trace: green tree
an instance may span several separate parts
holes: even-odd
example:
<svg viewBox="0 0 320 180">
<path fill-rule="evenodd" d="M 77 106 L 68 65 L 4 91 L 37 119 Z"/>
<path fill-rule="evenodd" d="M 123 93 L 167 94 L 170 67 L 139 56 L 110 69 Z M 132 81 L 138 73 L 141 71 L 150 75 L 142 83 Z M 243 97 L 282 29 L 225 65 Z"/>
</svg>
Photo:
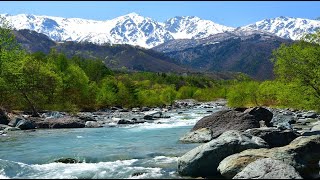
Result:
<svg viewBox="0 0 320 180">
<path fill-rule="evenodd" d="M 301 41 L 288 45 L 282 44 L 278 49 L 273 52 L 273 61 L 275 65 L 274 71 L 278 79 L 283 82 L 293 82 L 297 85 L 304 87 L 309 93 L 310 91 L 314 92 L 309 95 L 303 97 L 310 99 L 318 104 L 319 104 L 320 100 L 320 39 L 320 35 L 319 31 L 314 34 L 305 36 Z"/>
</svg>

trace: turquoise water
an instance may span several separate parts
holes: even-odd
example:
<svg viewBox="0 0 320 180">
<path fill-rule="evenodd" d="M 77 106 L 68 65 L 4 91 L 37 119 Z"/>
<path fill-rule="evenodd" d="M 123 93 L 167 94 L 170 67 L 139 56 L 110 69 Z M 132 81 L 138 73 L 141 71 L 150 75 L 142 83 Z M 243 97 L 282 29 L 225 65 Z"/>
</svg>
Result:
<svg viewBox="0 0 320 180">
<path fill-rule="evenodd" d="M 162 119 L 154 123 L 147 123 L 134 125 L 115 127 L 91 128 L 67 129 L 37 130 L 33 132 L 12 132 L 6 136 L 0 137 L 0 178 L 102 178 L 185 178 L 178 175 L 176 171 L 178 158 L 200 144 L 183 144 L 179 142 L 179 138 L 189 131 L 198 120 L 211 113 L 206 113 L 207 109 L 200 108 L 186 111 L 182 114 L 170 113 L 171 119 Z M 82 163 L 71 164 L 55 163 L 54 160 L 67 157 L 78 159 Z M 135 173 L 139 174 L 136 176 L 131 176 Z"/>
</svg>

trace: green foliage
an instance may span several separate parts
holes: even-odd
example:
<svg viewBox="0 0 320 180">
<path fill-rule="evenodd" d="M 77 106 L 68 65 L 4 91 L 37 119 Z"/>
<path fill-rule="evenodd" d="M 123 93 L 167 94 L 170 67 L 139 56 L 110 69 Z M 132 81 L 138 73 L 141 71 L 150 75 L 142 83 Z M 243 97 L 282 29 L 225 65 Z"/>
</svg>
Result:
<svg viewBox="0 0 320 180">
<path fill-rule="evenodd" d="M 240 82 L 232 86 L 229 91 L 227 95 L 228 103 L 228 105 L 235 107 L 244 107 L 257 106 L 259 105 L 258 100 L 259 93 L 258 86 L 259 88 L 259 83 L 254 81 L 243 81 L 245 82 Z"/>
</svg>

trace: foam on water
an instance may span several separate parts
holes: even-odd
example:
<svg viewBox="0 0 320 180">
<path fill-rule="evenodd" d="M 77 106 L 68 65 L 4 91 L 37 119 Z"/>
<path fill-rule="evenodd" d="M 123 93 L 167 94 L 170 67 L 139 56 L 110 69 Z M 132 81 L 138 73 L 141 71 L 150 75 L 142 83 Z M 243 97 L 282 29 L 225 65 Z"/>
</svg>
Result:
<svg viewBox="0 0 320 180">
<path fill-rule="evenodd" d="M 1 160 L 1 165 L 0 175 L 1 179 L 6 178 L 34 178 L 53 179 L 68 178 L 66 179 L 83 178 L 147 178 L 157 178 L 162 176 L 161 172 L 161 168 L 155 168 L 134 166 L 132 165 L 138 161 L 138 159 L 132 159 L 128 160 L 119 160 L 111 162 L 87 163 L 66 164 L 62 163 L 58 163 L 40 164 L 30 165 L 22 163 L 9 161 L 5 160 Z M 131 175 L 136 172 L 141 172 L 144 173 L 136 177 Z"/>
</svg>

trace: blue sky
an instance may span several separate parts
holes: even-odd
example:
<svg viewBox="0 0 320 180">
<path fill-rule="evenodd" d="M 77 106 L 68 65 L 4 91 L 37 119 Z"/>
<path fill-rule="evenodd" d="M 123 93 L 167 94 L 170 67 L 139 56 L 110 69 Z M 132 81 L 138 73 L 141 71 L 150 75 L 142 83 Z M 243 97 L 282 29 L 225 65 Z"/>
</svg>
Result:
<svg viewBox="0 0 320 180">
<path fill-rule="evenodd" d="M 14 15 L 19 14 L 30 14 L 39 15 L 58 16 L 68 18 L 79 18 L 99 20 L 106 20 L 110 19 L 133 12 L 135 12 L 143 16 L 152 18 L 158 21 L 163 22 L 168 19 L 175 16 L 196 16 L 205 19 L 210 20 L 223 25 L 235 27 L 246 25 L 260 20 L 282 16 L 297 17 L 301 18 L 314 19 L 320 16 L 320 1 L 146 1 L 63 1 L 0 1 L 0 14 L 7 13 Z"/>
</svg>

